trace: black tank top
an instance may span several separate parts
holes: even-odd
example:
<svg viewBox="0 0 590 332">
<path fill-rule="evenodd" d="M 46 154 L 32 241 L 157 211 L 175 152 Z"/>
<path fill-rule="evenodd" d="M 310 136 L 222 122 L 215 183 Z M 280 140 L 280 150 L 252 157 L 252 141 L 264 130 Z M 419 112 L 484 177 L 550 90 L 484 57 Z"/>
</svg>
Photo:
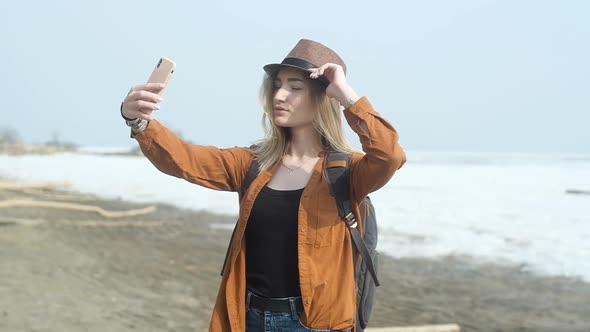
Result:
<svg viewBox="0 0 590 332">
<path fill-rule="evenodd" d="M 300 296 L 298 265 L 298 248 L 297 244 L 298 224 L 298 209 L 303 189 L 282 191 L 264 187 L 257 197 L 251 211 L 246 230 L 246 277 L 247 287 L 255 293 L 262 296 L 274 298 L 283 297 Z"/>
</svg>

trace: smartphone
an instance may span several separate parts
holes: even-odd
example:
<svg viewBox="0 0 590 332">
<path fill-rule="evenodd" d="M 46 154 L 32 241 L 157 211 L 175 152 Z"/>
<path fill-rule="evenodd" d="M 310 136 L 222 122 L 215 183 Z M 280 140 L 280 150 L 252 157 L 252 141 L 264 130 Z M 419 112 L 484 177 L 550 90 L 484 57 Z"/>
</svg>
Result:
<svg viewBox="0 0 590 332">
<path fill-rule="evenodd" d="M 176 66 L 175 62 L 165 57 L 161 57 L 157 63 L 148 80 L 147 83 L 162 83 L 167 84 L 172 76 L 175 70 Z M 158 95 L 161 95 L 164 89 L 159 91 Z"/>
</svg>

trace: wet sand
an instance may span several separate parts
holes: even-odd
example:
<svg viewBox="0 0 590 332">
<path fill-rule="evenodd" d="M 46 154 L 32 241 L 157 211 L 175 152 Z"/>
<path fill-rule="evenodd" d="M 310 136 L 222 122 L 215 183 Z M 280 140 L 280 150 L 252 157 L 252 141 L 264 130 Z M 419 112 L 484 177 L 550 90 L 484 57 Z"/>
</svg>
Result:
<svg viewBox="0 0 590 332">
<path fill-rule="evenodd" d="M 107 219 L 94 212 L 83 212 L 44 208 L 13 207 L 0 209 L 0 331 L 206 331 L 220 279 L 219 274 L 230 234 L 228 230 L 212 228 L 210 224 L 234 223 L 236 217 L 181 209 L 159 204 L 155 213 L 139 216 Z M 485 263 L 469 257 L 446 257 L 438 259 L 395 259 L 382 255 L 380 276 L 382 285 L 378 290 L 377 305 L 371 321 L 373 327 L 456 323 L 465 331 L 590 331 L 590 284 L 575 278 L 538 276 L 528 272 L 523 267 Z M 148 206 L 116 200 L 107 200 L 85 195 L 59 197 L 54 191 L 26 192 L 15 190 L 0 190 L 0 200 L 21 198 L 63 201 L 100 206 L 108 210 L 120 211 Z"/>
</svg>

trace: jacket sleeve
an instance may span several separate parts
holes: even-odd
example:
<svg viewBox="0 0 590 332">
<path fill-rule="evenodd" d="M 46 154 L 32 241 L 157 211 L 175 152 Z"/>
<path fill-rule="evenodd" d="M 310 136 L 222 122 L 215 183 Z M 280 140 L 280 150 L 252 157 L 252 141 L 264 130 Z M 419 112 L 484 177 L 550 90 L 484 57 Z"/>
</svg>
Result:
<svg viewBox="0 0 590 332">
<path fill-rule="evenodd" d="M 393 126 L 378 113 L 374 109 L 366 97 L 362 97 L 351 106 L 344 110 L 345 118 L 354 132 L 359 136 L 364 154 L 353 154 L 351 165 L 351 187 L 353 199 L 358 202 L 368 194 L 384 186 L 392 177 L 397 170 L 402 167 L 406 160 L 406 156 L 398 141 L 398 135 Z"/>
<path fill-rule="evenodd" d="M 222 149 L 212 146 L 205 146 L 188 144 L 156 120 L 152 120 L 147 128 L 139 133 L 132 136 L 137 140 L 143 153 L 152 164 L 163 173 L 184 179 L 190 182 L 212 189 L 224 191 L 239 191 L 246 172 L 253 158 L 249 149 L 240 147 Z"/>
</svg>

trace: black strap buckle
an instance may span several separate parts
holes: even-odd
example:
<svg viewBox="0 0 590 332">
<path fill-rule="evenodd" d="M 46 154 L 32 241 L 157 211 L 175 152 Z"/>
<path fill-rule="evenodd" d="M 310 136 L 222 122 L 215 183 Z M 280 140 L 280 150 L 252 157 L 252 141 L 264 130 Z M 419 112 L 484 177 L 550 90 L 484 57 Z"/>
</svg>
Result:
<svg viewBox="0 0 590 332">
<path fill-rule="evenodd" d="M 348 227 L 351 228 L 356 228 L 358 225 L 356 218 L 352 212 L 349 212 L 345 217 L 345 221 Z"/>
</svg>

